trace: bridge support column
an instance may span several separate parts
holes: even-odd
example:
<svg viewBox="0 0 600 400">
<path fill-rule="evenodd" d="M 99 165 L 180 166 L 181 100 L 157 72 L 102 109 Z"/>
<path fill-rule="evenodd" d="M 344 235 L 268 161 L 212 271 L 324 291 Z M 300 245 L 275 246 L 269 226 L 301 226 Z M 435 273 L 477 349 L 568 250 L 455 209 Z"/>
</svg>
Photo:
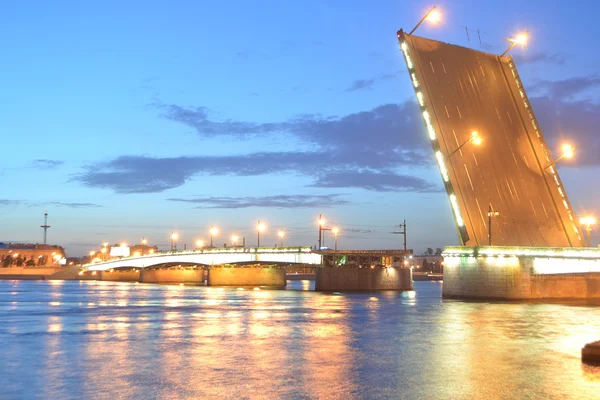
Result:
<svg viewBox="0 0 600 400">
<path fill-rule="evenodd" d="M 110 271 L 110 270 L 98 272 L 100 276 L 97 278 L 102 281 L 130 282 L 139 282 L 140 278 L 140 271 L 136 269 L 130 269 L 126 270 L 114 270 Z"/>
<path fill-rule="evenodd" d="M 372 268 L 368 267 L 364 268 L 352 267 L 317 267 L 316 277 L 315 290 L 320 291 L 366 291 L 395 290 L 399 291 L 406 290 L 412 290 L 412 271 L 410 268 L 398 267 L 380 267 Z"/>
<path fill-rule="evenodd" d="M 286 270 L 282 267 L 247 267 L 243 266 L 237 267 L 230 267 L 214 266 L 208 268 L 208 275 L 207 286 L 262 286 L 278 288 L 282 288 L 286 286 Z"/>
<path fill-rule="evenodd" d="M 140 282 L 145 283 L 172 284 L 178 284 L 180 283 L 196 285 L 202 285 L 204 282 L 204 268 L 197 269 L 143 269 L 140 276 Z"/>
</svg>

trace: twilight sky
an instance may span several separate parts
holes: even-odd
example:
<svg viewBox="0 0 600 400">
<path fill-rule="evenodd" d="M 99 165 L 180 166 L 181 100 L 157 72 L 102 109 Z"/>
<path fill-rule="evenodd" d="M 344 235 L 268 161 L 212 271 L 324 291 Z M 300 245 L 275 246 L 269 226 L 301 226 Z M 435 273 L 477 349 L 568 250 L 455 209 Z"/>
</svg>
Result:
<svg viewBox="0 0 600 400">
<path fill-rule="evenodd" d="M 600 54 L 596 51 L 600 28 L 596 18 L 600 6 L 590 1 L 584 10 L 570 2 L 478 1 L 303 1 L 176 1 L 3 2 L 0 8 L 0 47 L 2 51 L 0 121 L 3 154 L 0 158 L 0 241 L 42 242 L 43 210 L 50 212 L 49 242 L 65 246 L 69 255 L 82 255 L 106 241 L 135 243 L 146 236 L 151 244 L 167 247 L 171 231 L 181 234 L 180 248 L 207 236 L 211 223 L 221 228 L 215 244 L 227 243 L 232 232 L 245 237 L 248 246 L 257 243 L 254 227 L 258 218 L 268 225 L 260 244 L 277 244 L 276 230 L 286 229 L 285 245 L 315 245 L 317 240 L 316 219 L 321 212 L 330 224 L 340 225 L 339 248 L 399 248 L 403 236 L 390 234 L 398 223 L 408 220 L 408 245 L 416 251 L 459 243 L 451 212 L 418 109 L 395 34 L 400 27 L 410 30 L 434 3 L 444 15 L 441 26 L 422 25 L 417 34 L 499 54 L 507 47 L 504 38 L 527 28 L 532 35 L 529 47 L 512 51 L 546 139 L 555 149 L 563 138 L 577 146 L 577 158 L 561 165 L 560 172 L 573 206 L 578 213 L 599 213 L 600 115 Z M 325 245 L 334 244 L 328 233 Z"/>
</svg>

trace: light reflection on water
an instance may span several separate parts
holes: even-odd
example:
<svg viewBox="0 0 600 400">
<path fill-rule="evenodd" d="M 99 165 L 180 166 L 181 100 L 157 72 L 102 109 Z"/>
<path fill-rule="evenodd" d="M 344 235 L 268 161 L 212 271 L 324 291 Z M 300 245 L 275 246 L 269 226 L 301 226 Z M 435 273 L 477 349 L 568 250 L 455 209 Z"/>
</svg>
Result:
<svg viewBox="0 0 600 400">
<path fill-rule="evenodd" d="M 441 283 L 415 282 L 415 292 L 387 292 L 363 294 L 324 294 L 307 291 L 315 286 L 309 281 L 289 282 L 288 290 L 247 290 L 181 286 L 138 285 L 126 283 L 92 282 L 0 281 L 0 398 L 211 398 L 422 398 L 426 399 L 519 398 L 572 398 L 597 399 L 600 392 L 600 368 L 580 364 L 580 349 L 585 343 L 600 339 L 600 310 L 599 306 L 445 301 L 440 298 Z"/>
</svg>

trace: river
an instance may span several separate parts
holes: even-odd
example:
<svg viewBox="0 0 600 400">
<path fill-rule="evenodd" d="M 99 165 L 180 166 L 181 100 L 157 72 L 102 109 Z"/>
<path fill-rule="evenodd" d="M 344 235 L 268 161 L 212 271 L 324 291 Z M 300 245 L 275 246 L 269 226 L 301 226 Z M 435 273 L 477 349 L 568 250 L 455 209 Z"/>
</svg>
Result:
<svg viewBox="0 0 600 400">
<path fill-rule="evenodd" d="M 0 281 L 0 399 L 46 398 L 55 399 L 175 398 L 340 399 L 600 399 L 600 368 L 580 363 L 580 350 L 584 343 L 600 339 L 600 306 L 589 304 L 541 304 L 455 301 L 441 300 L 441 282 L 415 282 L 415 292 L 385 292 L 365 294 L 326 294 L 313 292 L 311 281 L 290 282 L 286 290 L 249 290 L 86 281 Z"/>
</svg>

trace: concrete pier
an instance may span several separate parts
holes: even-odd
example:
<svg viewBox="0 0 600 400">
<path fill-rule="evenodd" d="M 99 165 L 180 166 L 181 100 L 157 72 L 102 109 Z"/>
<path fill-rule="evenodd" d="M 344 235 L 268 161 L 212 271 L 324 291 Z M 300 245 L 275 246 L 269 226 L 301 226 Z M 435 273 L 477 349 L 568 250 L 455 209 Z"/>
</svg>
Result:
<svg viewBox="0 0 600 400">
<path fill-rule="evenodd" d="M 250 267 L 242 266 L 237 267 L 221 266 L 218 267 L 214 266 L 208 268 L 208 273 L 207 286 L 263 286 L 277 288 L 282 288 L 286 286 L 286 270 L 282 267 L 270 267 L 254 266 Z"/>
<path fill-rule="evenodd" d="M 204 282 L 204 271 L 203 267 L 198 269 L 145 269 L 141 270 L 139 282 L 144 283 L 173 284 L 181 283 L 185 284 L 202 285 Z"/>
<path fill-rule="evenodd" d="M 115 270 L 101 271 L 98 279 L 104 281 L 130 282 L 139 282 L 141 274 L 140 270 L 136 269 L 128 269 L 124 270 Z"/>
<path fill-rule="evenodd" d="M 595 363 L 600 364 L 600 341 L 590 343 L 586 344 L 582 349 L 582 361 L 584 362 Z"/>
<path fill-rule="evenodd" d="M 444 257 L 443 297 L 452 298 L 469 298 L 509 300 L 576 299 L 600 299 L 600 249 L 582 248 L 543 248 L 521 247 L 453 247 L 445 248 Z"/>
<path fill-rule="evenodd" d="M 317 269 L 315 286 L 315 290 L 320 291 L 366 291 L 395 290 L 399 291 L 406 290 L 412 290 L 412 269 L 404 267 L 365 267 L 361 268 L 357 267 L 321 267 Z"/>
</svg>

